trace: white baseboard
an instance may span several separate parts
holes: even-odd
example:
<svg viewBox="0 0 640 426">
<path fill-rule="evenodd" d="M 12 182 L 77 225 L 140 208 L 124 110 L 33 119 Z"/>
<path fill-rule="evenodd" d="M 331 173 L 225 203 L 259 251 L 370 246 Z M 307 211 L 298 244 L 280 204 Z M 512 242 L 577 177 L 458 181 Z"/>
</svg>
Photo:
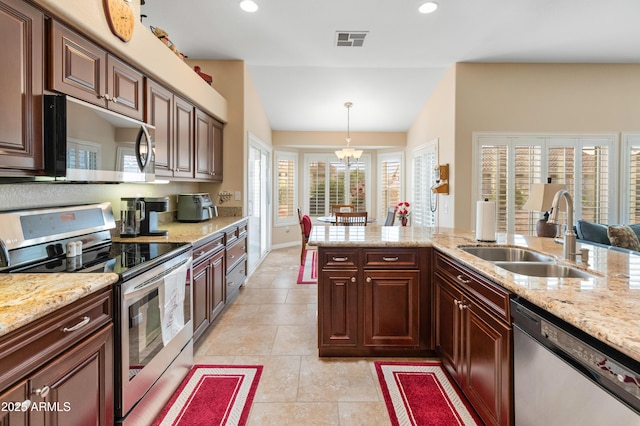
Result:
<svg viewBox="0 0 640 426">
<path fill-rule="evenodd" d="M 271 250 L 272 250 L 291 247 L 296 246 L 300 246 L 301 244 L 301 242 L 297 241 L 299 242 L 291 242 L 273 245 L 271 246 Z"/>
</svg>

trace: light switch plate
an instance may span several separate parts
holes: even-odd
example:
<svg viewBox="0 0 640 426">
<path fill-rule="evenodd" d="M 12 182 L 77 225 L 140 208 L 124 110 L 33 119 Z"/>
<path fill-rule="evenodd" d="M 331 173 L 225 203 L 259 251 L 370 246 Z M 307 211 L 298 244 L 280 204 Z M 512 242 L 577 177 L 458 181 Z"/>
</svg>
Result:
<svg viewBox="0 0 640 426">
<path fill-rule="evenodd" d="M 235 200 L 237 201 L 241 201 L 241 191 L 235 191 Z"/>
</svg>

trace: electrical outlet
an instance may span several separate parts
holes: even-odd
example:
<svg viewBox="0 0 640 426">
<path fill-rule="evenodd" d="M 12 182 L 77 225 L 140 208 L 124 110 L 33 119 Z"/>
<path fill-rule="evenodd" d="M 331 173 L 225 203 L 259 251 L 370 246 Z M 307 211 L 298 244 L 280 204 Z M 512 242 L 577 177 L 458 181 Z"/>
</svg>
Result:
<svg viewBox="0 0 640 426">
<path fill-rule="evenodd" d="M 241 191 L 235 191 L 235 200 L 237 201 L 241 201 Z"/>
</svg>

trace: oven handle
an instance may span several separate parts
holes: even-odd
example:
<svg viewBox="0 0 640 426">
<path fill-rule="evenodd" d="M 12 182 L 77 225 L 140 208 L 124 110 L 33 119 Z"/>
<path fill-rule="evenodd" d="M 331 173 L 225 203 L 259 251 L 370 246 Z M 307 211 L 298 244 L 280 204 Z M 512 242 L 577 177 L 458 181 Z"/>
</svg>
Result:
<svg viewBox="0 0 640 426">
<path fill-rule="evenodd" d="M 171 274 L 177 272 L 177 270 L 183 267 L 187 269 L 190 262 L 192 258 L 188 258 L 176 265 L 148 279 L 134 287 L 132 291 L 126 292 L 124 294 L 125 299 L 130 299 L 136 297 L 141 294 L 147 293 L 152 290 L 160 286 L 160 282 L 162 281 L 162 278 L 166 277 Z"/>
</svg>

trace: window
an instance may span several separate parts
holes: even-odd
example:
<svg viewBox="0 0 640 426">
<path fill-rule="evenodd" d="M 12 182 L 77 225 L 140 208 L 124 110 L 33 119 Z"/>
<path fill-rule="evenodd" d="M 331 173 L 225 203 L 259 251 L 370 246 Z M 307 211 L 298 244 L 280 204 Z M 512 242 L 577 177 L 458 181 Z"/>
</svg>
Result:
<svg viewBox="0 0 640 426">
<path fill-rule="evenodd" d="M 574 201 L 575 218 L 602 223 L 614 223 L 617 218 L 617 173 L 615 165 L 617 161 L 616 135 L 480 135 L 474 134 L 474 159 L 476 182 L 474 201 L 486 198 L 496 202 L 498 231 L 530 235 L 535 234 L 535 223 L 541 216 L 541 212 L 532 212 L 521 209 L 529 197 L 530 184 L 544 182 L 550 177 L 553 183 L 565 184 Z"/>
<path fill-rule="evenodd" d="M 68 138 L 67 143 L 67 167 L 72 169 L 93 170 L 97 170 L 100 162 L 100 145 L 95 143 Z"/>
<path fill-rule="evenodd" d="M 400 201 L 404 201 L 404 193 L 402 183 L 404 179 L 403 166 L 403 158 L 402 153 L 386 153 L 378 155 L 379 191 L 379 202 L 378 206 L 380 210 L 380 216 L 382 217 L 388 209 L 396 206 Z"/>
<path fill-rule="evenodd" d="M 329 215 L 330 206 L 336 204 L 354 204 L 356 211 L 370 211 L 370 196 L 367 190 L 369 186 L 369 172 L 370 156 L 364 154 L 357 163 L 348 168 L 332 154 L 305 154 L 305 188 L 306 210 L 310 216 L 324 216 Z"/>
<path fill-rule="evenodd" d="M 285 152 L 276 152 L 276 165 L 275 169 L 276 173 L 275 179 L 277 186 L 276 215 L 275 224 L 279 225 L 297 223 L 297 209 L 298 207 L 296 185 L 297 154 Z"/>
<path fill-rule="evenodd" d="M 621 175 L 622 194 L 629 194 L 629 197 L 622 197 L 621 218 L 620 223 L 640 223 L 640 134 L 622 134 L 622 141 L 623 145 Z"/>
<path fill-rule="evenodd" d="M 435 140 L 417 148 L 413 153 L 412 203 L 411 218 L 413 224 L 427 226 L 435 226 L 436 222 L 437 194 L 433 194 L 431 189 L 435 184 L 435 167 L 437 163 L 438 153 L 438 141 Z"/>
</svg>

